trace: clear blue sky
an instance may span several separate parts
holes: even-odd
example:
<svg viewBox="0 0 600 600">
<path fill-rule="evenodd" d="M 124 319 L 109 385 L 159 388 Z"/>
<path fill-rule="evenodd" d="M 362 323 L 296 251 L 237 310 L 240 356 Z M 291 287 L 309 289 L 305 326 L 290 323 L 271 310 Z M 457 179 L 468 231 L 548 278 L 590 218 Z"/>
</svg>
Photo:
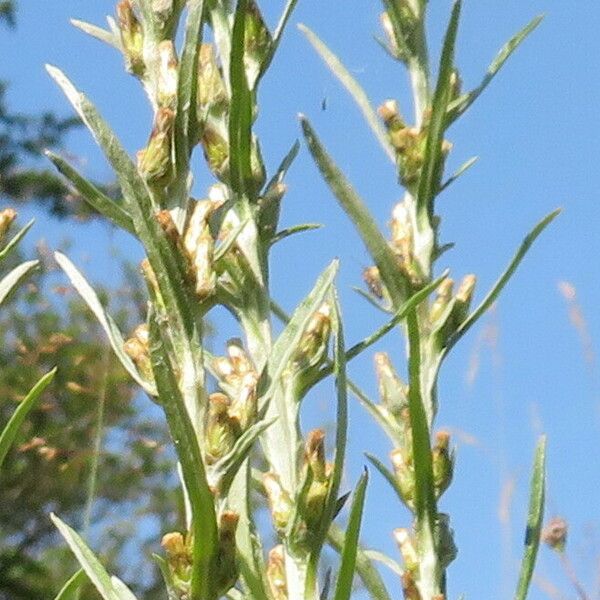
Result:
<svg viewBox="0 0 600 600">
<path fill-rule="evenodd" d="M 456 278 L 474 271 L 479 277 L 479 298 L 500 272 L 527 230 L 542 216 L 559 205 L 565 212 L 540 240 L 499 302 L 496 312 L 464 340 L 442 371 L 439 424 L 465 432 L 477 440 L 475 445 L 458 441 L 458 462 L 454 483 L 440 507 L 451 514 L 460 555 L 449 571 L 450 598 L 510 598 L 523 536 L 530 464 L 537 431 L 541 428 L 549 434 L 549 515 L 562 514 L 571 524 L 570 550 L 582 579 L 595 594 L 600 546 L 600 475 L 599 466 L 600 400 L 597 363 L 586 364 L 580 339 L 569 321 L 566 303 L 556 288 L 560 280 L 573 282 L 593 340 L 600 334 L 600 276 L 595 258 L 600 255 L 598 156 L 600 89 L 600 6 L 592 0 L 466 1 L 458 46 L 458 59 L 466 87 L 475 86 L 499 46 L 535 14 L 546 13 L 547 19 L 450 135 L 455 146 L 450 163 L 455 167 L 474 154 L 481 157 L 476 167 L 440 199 L 439 211 L 444 220 L 442 238 L 458 245 L 440 261 L 440 268 L 451 267 Z M 263 89 L 263 108 L 259 128 L 268 165 L 273 168 L 299 133 L 296 114 L 304 111 L 383 225 L 400 195 L 393 172 L 354 106 L 294 27 L 298 21 L 310 25 L 343 59 L 377 103 L 389 97 L 398 97 L 408 113 L 407 84 L 403 70 L 387 58 L 372 39 L 378 28 L 379 2 L 302 0 L 280 53 Z M 115 8 L 113 0 L 29 0 L 21 2 L 18 31 L 0 37 L 1 77 L 10 79 L 12 106 L 28 112 L 48 107 L 67 115 L 69 108 L 42 68 L 45 61 L 60 65 L 96 102 L 132 152 L 144 145 L 149 129 L 149 110 L 137 83 L 124 74 L 118 53 L 72 29 L 67 18 L 72 16 L 98 23 Z M 285 243 L 273 253 L 274 292 L 284 306 L 292 308 L 332 257 L 343 260 L 339 281 L 349 343 L 369 334 L 382 320 L 352 290 L 369 258 L 303 149 L 289 177 L 290 191 L 285 203 L 284 223 L 321 222 L 325 229 Z M 73 260 L 84 265 L 92 279 L 109 281 L 112 277 L 106 230 L 98 225 L 75 229 L 40 216 L 36 233 L 55 245 L 64 237 L 74 236 Z M 364 541 L 397 556 L 390 532 L 393 527 L 409 525 L 409 517 L 376 474 L 372 474 Z M 352 404 L 348 485 L 355 481 L 364 461 L 364 449 L 386 457 L 388 444 L 360 407 Z M 71 136 L 69 150 L 84 160 L 87 174 L 110 180 L 109 169 L 84 132 Z M 309 402 L 307 425 L 328 420 L 333 401 L 331 387 L 323 387 Z M 449 0 L 431 2 L 432 49 L 435 57 L 450 6 Z M 555 558 L 543 548 L 538 573 L 570 592 Z M 508 529 L 500 527 L 498 514 L 501 491 L 513 477 L 516 484 Z M 351 365 L 352 375 L 375 394 L 371 354 Z M 403 340 L 393 333 L 379 347 L 391 351 L 399 368 L 404 368 Z M 473 384 L 467 384 L 468 367 L 479 344 L 480 367 Z M 139 256 L 139 249 L 125 236 L 117 238 L 127 254 Z M 497 326 L 496 350 L 485 343 L 485 329 Z M 283 1 L 268 0 L 272 18 Z M 547 597 L 535 586 L 530 598 Z M 198 183 L 200 191 L 209 183 L 203 175 Z M 327 97 L 327 111 L 321 111 L 321 98 Z M 399 586 L 390 577 L 397 598 Z"/>
</svg>

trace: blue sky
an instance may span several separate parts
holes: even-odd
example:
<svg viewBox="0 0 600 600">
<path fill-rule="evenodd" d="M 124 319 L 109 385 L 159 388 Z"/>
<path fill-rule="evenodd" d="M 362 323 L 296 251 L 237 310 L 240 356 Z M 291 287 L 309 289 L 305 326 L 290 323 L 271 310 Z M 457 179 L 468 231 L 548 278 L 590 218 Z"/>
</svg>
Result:
<svg viewBox="0 0 600 600">
<path fill-rule="evenodd" d="M 570 549 L 582 579 L 594 594 L 600 545 L 598 443 L 600 428 L 600 392 L 597 363 L 587 361 L 557 284 L 564 280 L 573 284 L 592 339 L 600 332 L 600 277 L 594 257 L 600 255 L 597 172 L 600 92 L 600 8 L 595 1 L 515 0 L 477 2 L 466 0 L 458 45 L 458 61 L 466 88 L 476 85 L 498 48 L 535 14 L 546 13 L 545 22 L 512 60 L 484 96 L 449 133 L 454 146 L 450 168 L 477 154 L 481 161 L 439 200 L 443 240 L 456 242 L 456 248 L 441 259 L 439 269 L 450 267 L 456 279 L 471 271 L 479 276 L 479 298 L 503 269 L 525 233 L 549 211 L 560 205 L 565 211 L 537 243 L 490 317 L 463 340 L 443 369 L 438 424 L 466 433 L 478 443 L 458 442 L 458 462 L 454 483 L 440 507 L 451 515 L 460 555 L 449 571 L 450 598 L 510 598 L 523 536 L 530 464 L 538 429 L 549 435 L 549 476 L 548 515 L 561 514 L 571 523 Z M 400 194 L 393 171 L 353 105 L 294 25 L 302 21 L 316 31 L 344 61 L 377 103 L 393 96 L 410 115 L 405 72 L 382 53 L 372 37 L 378 30 L 379 2 L 301 0 L 285 41 L 262 90 L 262 111 L 258 126 L 267 165 L 272 169 L 299 135 L 296 113 L 306 112 L 333 155 L 357 187 L 383 226 Z M 28 0 L 20 5 L 19 30 L 0 37 L 1 76 L 11 80 L 11 106 L 27 112 L 49 108 L 68 115 L 68 106 L 43 69 L 45 61 L 59 65 L 94 100 L 132 152 L 145 145 L 151 115 L 138 84 L 124 73 L 117 53 L 73 29 L 67 20 L 71 16 L 98 23 L 115 8 L 113 0 Z M 289 177 L 290 190 L 283 215 L 284 223 L 321 222 L 325 228 L 285 242 L 273 254 L 273 286 L 280 303 L 291 309 L 311 287 L 317 275 L 333 257 L 341 257 L 340 286 L 349 344 L 369 334 L 382 320 L 352 289 L 369 260 L 364 249 L 303 149 Z M 96 224 L 77 228 L 40 216 L 36 232 L 54 246 L 68 236 L 75 242 L 70 256 L 85 268 L 93 280 L 110 281 L 114 276 L 106 229 Z M 390 529 L 409 524 L 409 517 L 374 473 L 366 510 L 365 541 L 397 557 Z M 348 486 L 358 478 L 365 450 L 386 457 L 388 444 L 360 407 L 352 403 Z M 71 136 L 68 146 L 90 176 L 109 180 L 110 170 L 84 131 Z M 308 401 L 306 426 L 328 420 L 333 403 L 331 387 L 323 387 Z M 450 6 L 449 0 L 430 3 L 432 51 L 435 58 Z M 570 592 L 555 557 L 543 548 L 538 573 Z M 352 374 L 372 394 L 375 390 L 371 353 L 350 366 Z M 508 527 L 500 527 L 498 514 L 501 491 L 515 480 Z M 397 368 L 404 368 L 403 340 L 393 333 L 377 347 L 391 351 Z M 123 253 L 137 258 L 140 250 L 124 235 L 115 238 Z M 474 383 L 467 384 L 467 372 L 475 354 L 481 362 Z M 267 13 L 273 21 L 282 2 L 270 0 Z M 199 193 L 210 182 L 201 169 L 197 182 Z M 495 349 L 486 342 L 493 327 L 497 331 Z M 547 598 L 537 586 L 530 598 Z M 216 320 L 224 334 L 231 324 Z M 322 98 L 327 98 L 327 111 L 321 111 Z M 389 578 L 398 598 L 399 585 Z"/>
</svg>

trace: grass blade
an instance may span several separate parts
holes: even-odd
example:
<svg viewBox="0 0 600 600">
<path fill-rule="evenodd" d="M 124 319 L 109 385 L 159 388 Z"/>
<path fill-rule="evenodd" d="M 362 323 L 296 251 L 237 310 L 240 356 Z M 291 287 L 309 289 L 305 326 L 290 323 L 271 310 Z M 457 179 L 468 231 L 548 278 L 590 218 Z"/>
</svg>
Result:
<svg viewBox="0 0 600 600">
<path fill-rule="evenodd" d="M 101 564 L 95 555 L 78 534 L 55 515 L 51 513 L 51 519 L 69 546 L 71 550 L 76 557 L 87 576 L 96 588 L 104 600 L 130 600 L 133 596 L 127 588 L 128 595 L 120 592 L 116 589 L 110 576 Z"/>
<path fill-rule="evenodd" d="M 82 585 L 88 581 L 88 578 L 84 570 L 80 569 L 67 581 L 54 600 L 77 600 L 78 593 Z"/>
<path fill-rule="evenodd" d="M 389 159 L 395 164 L 396 160 L 395 152 L 389 142 L 387 133 L 379 117 L 371 104 L 365 91 L 340 60 L 319 38 L 314 32 L 304 25 L 300 23 L 299 28 L 332 72 L 351 95 L 362 113 L 364 118 L 382 147 Z"/>
<path fill-rule="evenodd" d="M 132 360 L 124 351 L 124 339 L 115 322 L 107 313 L 101 303 L 96 293 L 81 273 L 69 259 L 60 252 L 55 252 L 55 259 L 65 273 L 76 290 L 88 306 L 104 330 L 115 354 L 125 369 L 138 384 L 150 395 L 156 396 L 156 390 L 146 381 L 142 378 Z"/>
<path fill-rule="evenodd" d="M 135 230 L 131 217 L 126 210 L 105 194 L 94 185 L 82 176 L 66 161 L 51 151 L 46 151 L 45 154 L 50 159 L 57 169 L 65 178 L 69 180 L 75 189 L 90 206 L 99 213 L 106 217 L 120 227 L 133 234 Z"/>
<path fill-rule="evenodd" d="M 0 282 L 0 306 L 8 298 L 11 293 L 39 264 L 39 260 L 33 260 L 22 263 L 9 272 Z"/>
<path fill-rule="evenodd" d="M 536 17 L 506 43 L 499 52 L 489 67 L 483 80 L 479 86 L 470 92 L 463 95 L 449 105 L 447 118 L 448 122 L 451 123 L 463 114 L 477 99 L 485 90 L 510 57 L 527 37 L 539 26 L 543 19 L 543 14 Z"/>
<path fill-rule="evenodd" d="M 4 259 L 12 252 L 34 224 L 34 220 L 32 219 L 5 245 L 0 252 L 0 261 Z"/>
<path fill-rule="evenodd" d="M 363 201 L 325 150 L 312 127 L 305 117 L 301 117 L 301 125 L 310 151 L 321 173 L 344 210 L 353 222 L 379 270 L 382 279 L 392 299 L 395 306 L 399 307 L 404 300 L 406 295 L 403 283 L 403 275 L 395 255 L 373 219 Z"/>
<path fill-rule="evenodd" d="M 546 439 L 543 435 L 539 441 L 536 449 L 534 465 L 530 489 L 530 499 L 525 540 L 525 547 L 515 600 L 526 600 L 528 591 L 534 569 L 539 546 L 544 512 L 545 490 L 545 473 Z"/>
<path fill-rule="evenodd" d="M 420 223 L 429 223 L 433 213 L 433 202 L 440 188 L 444 164 L 442 148 L 445 130 L 445 119 L 452 92 L 452 75 L 454 67 L 455 46 L 462 4 L 461 0 L 455 0 L 451 16 L 445 37 L 440 61 L 438 79 L 433 99 L 432 111 L 428 127 L 428 132 L 423 165 L 420 178 L 417 199 L 417 218 Z"/>
<path fill-rule="evenodd" d="M 6 425 L 0 434 L 0 468 L 10 448 L 13 444 L 25 419 L 30 412 L 36 405 L 38 400 L 43 392 L 53 380 L 57 369 L 53 369 L 39 380 L 27 395 L 20 403 L 14 412 Z"/>
<path fill-rule="evenodd" d="M 358 483 L 353 499 L 350 511 L 350 515 L 345 536 L 343 549 L 341 555 L 341 562 L 333 598 L 335 600 L 350 600 L 353 590 L 353 583 L 357 558 L 357 554 L 360 531 L 368 481 L 368 472 L 365 470 Z"/>
<path fill-rule="evenodd" d="M 206 472 L 197 437 L 174 372 L 171 357 L 176 355 L 167 331 L 163 330 L 167 325 L 156 315 L 150 315 L 150 355 L 158 392 L 161 397 L 170 431 L 174 443 L 192 510 L 192 527 L 193 541 L 192 558 L 194 566 L 191 588 L 191 597 L 200 600 L 212 600 L 214 596 L 213 566 L 217 545 L 217 526 L 214 499 L 207 480 Z"/>
<path fill-rule="evenodd" d="M 475 323 L 492 305 L 501 292 L 513 275 L 521 262 L 536 239 L 544 230 L 558 215 L 562 209 L 557 209 L 541 220 L 525 238 L 513 258 L 504 272 L 481 303 L 469 316 L 458 329 L 448 342 L 444 353 L 447 354 L 456 343 Z"/>
</svg>

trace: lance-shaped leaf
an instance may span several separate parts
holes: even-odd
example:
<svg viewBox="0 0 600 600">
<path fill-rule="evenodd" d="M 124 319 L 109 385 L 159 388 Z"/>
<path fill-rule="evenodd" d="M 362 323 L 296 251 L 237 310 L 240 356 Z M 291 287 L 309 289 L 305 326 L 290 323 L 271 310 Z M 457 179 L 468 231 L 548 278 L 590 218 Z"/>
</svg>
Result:
<svg viewBox="0 0 600 600">
<path fill-rule="evenodd" d="M 4 428 L 0 434 L 0 468 L 10 448 L 13 444 L 26 417 L 36 405 L 41 395 L 52 381 L 56 373 L 56 368 L 42 377 L 20 403 Z"/>
<path fill-rule="evenodd" d="M 444 191 L 449 187 L 457 180 L 467 171 L 476 164 L 479 159 L 478 157 L 473 157 L 464 163 L 444 182 L 440 188 L 440 192 Z"/>
<path fill-rule="evenodd" d="M 248 194 L 250 199 L 253 195 L 252 168 L 251 164 L 252 142 L 252 94 L 249 88 L 244 58 L 245 54 L 245 22 L 248 5 L 248 0 L 238 0 L 234 21 L 232 39 L 230 63 L 230 85 L 232 92 L 229 121 L 230 167 L 231 186 L 235 192 L 241 195 Z"/>
<path fill-rule="evenodd" d="M 192 512 L 192 532 L 193 537 L 192 560 L 194 565 L 191 587 L 191 597 L 200 600 L 212 600 L 214 596 L 214 584 L 213 569 L 217 545 L 217 525 L 214 498 L 209 486 L 198 440 L 175 375 L 171 357 L 176 356 L 164 320 L 152 313 L 149 320 L 150 332 L 150 355 L 158 392 L 163 404 L 171 436 L 175 446 Z"/>
<path fill-rule="evenodd" d="M 287 0 L 286 4 L 276 27 L 270 46 L 269 51 L 263 63 L 257 82 L 258 83 L 270 65 L 282 40 L 283 34 L 297 4 L 298 0 Z"/>
<path fill-rule="evenodd" d="M 78 534 L 55 515 L 51 513 L 51 519 L 67 543 L 91 582 L 92 582 L 104 600 L 131 600 L 136 598 L 131 591 L 122 584 L 119 588 L 115 587 L 114 583 L 110 576 L 95 555 Z"/>
<path fill-rule="evenodd" d="M 340 60 L 325 44 L 316 34 L 303 24 L 299 24 L 299 28 L 305 35 L 309 41 L 335 76 L 350 94 L 356 103 L 367 123 L 389 159 L 395 164 L 396 159 L 395 153 L 389 141 L 387 133 L 383 125 L 381 120 L 373 108 L 365 91 Z"/>
<path fill-rule="evenodd" d="M 506 62 L 514 52 L 521 44 L 539 25 L 543 19 L 542 15 L 536 17 L 506 43 L 499 52 L 489 67 L 483 80 L 478 87 L 454 100 L 448 107 L 447 121 L 450 123 L 455 120 L 469 108 L 485 90 Z"/>
<path fill-rule="evenodd" d="M 391 597 L 387 590 L 379 572 L 373 565 L 371 559 L 367 556 L 367 552 L 359 544 L 357 549 L 356 572 L 361 579 L 371 598 L 379 600 L 391 600 Z M 341 554 L 344 545 L 345 535 L 341 528 L 333 523 L 328 533 L 328 543 L 335 551 Z"/>
<path fill-rule="evenodd" d="M 87 22 L 76 19 L 71 19 L 70 21 L 72 25 L 87 34 L 121 51 L 121 43 L 119 38 L 115 36 L 113 31 L 107 30 Z"/>
<path fill-rule="evenodd" d="M 493 304 L 501 292 L 513 275 L 521 262 L 536 239 L 542 232 L 558 215 L 562 209 L 557 209 L 541 220 L 525 238 L 507 268 L 501 276 L 496 282 L 490 291 L 479 305 L 460 326 L 456 332 L 450 339 L 446 346 L 445 355 L 457 342 L 475 323 Z"/>
<path fill-rule="evenodd" d="M 86 303 L 102 327 L 106 334 L 115 354 L 125 369 L 138 384 L 150 395 L 156 396 L 156 389 L 140 375 L 133 361 L 124 351 L 124 339 L 112 317 L 107 313 L 94 290 L 81 273 L 69 259 L 60 252 L 56 252 L 54 256 L 58 264 L 65 273 L 78 293 Z"/>
<path fill-rule="evenodd" d="M 426 227 L 433 215 L 433 201 L 440 188 L 445 159 L 442 148 L 444 139 L 446 114 L 452 93 L 452 76 L 454 68 L 454 62 L 455 46 L 462 2 L 459 0 L 455 0 L 450 20 L 445 37 L 440 62 L 438 79 L 433 99 L 430 118 L 427 127 L 427 139 L 423 164 L 420 177 L 417 198 L 417 218 L 419 223 Z"/>
<path fill-rule="evenodd" d="M 34 220 L 32 219 L 0 250 L 0 261 L 6 258 L 17 246 L 34 224 Z"/>
<path fill-rule="evenodd" d="M 425 555 L 436 556 L 435 521 L 437 514 L 437 507 L 433 474 L 429 422 L 433 408 L 425 406 L 421 388 L 421 335 L 416 311 L 410 311 L 407 320 L 407 325 L 409 352 L 409 391 L 408 395 L 410 424 L 412 433 L 412 455 L 415 477 L 415 511 L 420 551 Z"/>
<path fill-rule="evenodd" d="M 379 270 L 382 279 L 392 299 L 395 306 L 399 307 L 405 298 L 404 276 L 400 268 L 396 257 L 378 227 L 363 201 L 327 153 L 309 122 L 305 117 L 301 117 L 301 125 L 310 151 L 320 171 L 345 212 L 350 217 Z"/>
<path fill-rule="evenodd" d="M 79 594 L 79 591 L 82 585 L 88 581 L 88 577 L 83 569 L 80 569 L 67 581 L 54 600 L 76 600 Z"/>
<path fill-rule="evenodd" d="M 27 278 L 32 271 L 39 266 L 39 260 L 33 260 L 22 263 L 9 272 L 0 282 L 0 305 L 7 299 L 10 294 L 23 280 Z"/>
<path fill-rule="evenodd" d="M 322 228 L 322 225 L 317 223 L 308 223 L 306 224 L 302 224 L 290 227 L 280 231 L 272 238 L 271 244 L 274 245 L 290 237 L 299 233 L 303 233 L 309 231 L 313 231 Z"/>
<path fill-rule="evenodd" d="M 389 484 L 395 492 L 402 503 L 406 502 L 405 501 L 404 497 L 403 497 L 394 473 L 387 468 L 379 459 L 370 453 L 366 453 L 365 455 L 368 459 Z"/>
<path fill-rule="evenodd" d="M 309 567 L 314 569 L 315 574 L 318 569 L 318 561 L 322 546 L 326 539 L 328 530 L 338 511 L 338 497 L 343 474 L 347 440 L 348 417 L 347 379 L 344 335 L 340 305 L 335 289 L 332 289 L 330 294 L 332 307 L 332 331 L 334 338 L 334 367 L 333 372 L 334 376 L 337 401 L 336 422 L 336 436 L 333 469 L 330 477 L 328 493 L 320 527 L 315 537 L 315 546 L 311 555 Z"/>
<path fill-rule="evenodd" d="M 60 173 L 67 179 L 68 179 L 75 189 L 90 206 L 99 213 L 106 217 L 120 227 L 133 234 L 135 230 L 131 217 L 125 209 L 105 194 L 93 184 L 78 173 L 67 161 L 50 151 L 46 151 L 45 154 L 52 162 Z"/>
<path fill-rule="evenodd" d="M 333 600 L 350 600 L 352 595 L 356 564 L 359 538 L 367 486 L 368 482 L 368 473 L 365 469 L 364 473 L 361 477 L 355 491 L 350 511 L 349 521 L 346 530 L 343 549 L 341 555 L 341 561 L 334 594 Z"/>
<path fill-rule="evenodd" d="M 515 600 L 526 600 L 529 587 L 534 569 L 541 536 L 544 509 L 545 491 L 545 467 L 546 439 L 543 435 L 537 445 L 530 489 L 530 498 L 525 541 L 525 546 Z"/>
</svg>

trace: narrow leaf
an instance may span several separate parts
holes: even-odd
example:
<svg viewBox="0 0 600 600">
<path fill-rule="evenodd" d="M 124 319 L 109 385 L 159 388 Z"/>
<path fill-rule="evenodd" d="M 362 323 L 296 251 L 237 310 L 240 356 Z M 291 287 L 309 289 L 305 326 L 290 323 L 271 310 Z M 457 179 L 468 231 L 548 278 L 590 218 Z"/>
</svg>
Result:
<svg viewBox="0 0 600 600">
<path fill-rule="evenodd" d="M 32 219 L 4 246 L 0 252 L 0 261 L 4 259 L 16 248 L 19 243 L 31 228 L 34 224 L 34 220 Z"/>
<path fill-rule="evenodd" d="M 112 31 L 109 31 L 87 22 L 76 19 L 71 19 L 70 21 L 72 25 L 87 34 L 121 51 L 121 43 L 115 36 Z"/>
<path fill-rule="evenodd" d="M 452 102 L 448 108 L 448 112 L 447 119 L 449 123 L 455 120 L 469 108 L 485 90 L 506 62 L 514 52 L 521 44 L 539 25 L 543 19 L 543 14 L 536 17 L 506 43 L 499 52 L 494 60 L 489 67 L 483 80 L 479 86 L 470 92 L 463 95 Z"/>
<path fill-rule="evenodd" d="M 135 230 L 131 217 L 126 210 L 105 194 L 94 185 L 82 176 L 66 161 L 51 151 L 46 151 L 45 154 L 53 163 L 59 172 L 72 183 L 75 189 L 90 206 L 95 210 L 112 221 L 120 227 L 133 234 Z"/>
<path fill-rule="evenodd" d="M 468 170 L 478 162 L 479 157 L 472 157 L 459 167 L 456 172 L 447 179 L 442 185 L 440 189 L 440 192 L 444 191 L 450 186 L 458 179 Z"/>
<path fill-rule="evenodd" d="M 431 116 L 428 125 L 424 162 L 421 172 L 417 197 L 417 217 L 420 222 L 429 222 L 433 214 L 433 201 L 439 191 L 444 163 L 442 148 L 445 130 L 445 119 L 452 92 L 452 75 L 454 67 L 455 46 L 462 3 L 462 0 L 455 0 L 450 20 L 445 37 L 440 61 L 438 79 L 433 99 Z"/>
<path fill-rule="evenodd" d="M 10 294 L 39 264 L 39 260 L 33 260 L 22 263 L 9 272 L 0 282 L 0 305 L 7 299 Z"/>
<path fill-rule="evenodd" d="M 365 470 L 358 483 L 352 502 L 348 524 L 346 530 L 343 549 L 341 555 L 341 562 L 335 589 L 334 600 L 350 600 L 352 596 L 359 538 L 368 481 L 368 472 Z"/>
<path fill-rule="evenodd" d="M 530 499 L 525 540 L 525 547 L 515 600 L 526 600 L 535 564 L 540 541 L 544 511 L 545 489 L 545 469 L 546 437 L 542 436 L 537 445 L 530 489 Z"/>
<path fill-rule="evenodd" d="M 365 456 L 373 465 L 389 484 L 397 495 L 401 502 L 404 503 L 404 499 L 400 491 L 395 475 L 376 457 L 370 453 L 366 453 Z"/>
<path fill-rule="evenodd" d="M 395 164 L 396 160 L 395 153 L 389 141 L 387 133 L 383 125 L 381 120 L 372 106 L 365 91 L 340 60 L 319 38 L 316 34 L 303 24 L 298 26 L 332 72 L 351 95 L 364 117 L 369 126 L 389 159 Z"/>
<path fill-rule="evenodd" d="M 19 404 L 6 425 L 0 434 L 0 469 L 10 448 L 13 444 L 26 417 L 36 405 L 39 398 L 44 391 L 52 381 L 56 373 L 56 369 L 53 369 L 39 380 L 23 400 Z"/>
<path fill-rule="evenodd" d="M 299 233 L 303 233 L 309 231 L 313 231 L 322 228 L 322 225 L 317 223 L 309 223 L 305 224 L 302 224 L 290 227 L 280 231 L 272 238 L 271 244 L 274 245 L 286 239 L 287 238 Z"/>
<path fill-rule="evenodd" d="M 192 527 L 193 541 L 192 558 L 194 566 L 191 587 L 191 597 L 201 600 L 209 600 L 214 597 L 213 565 L 217 544 L 217 526 L 214 499 L 208 483 L 205 469 L 197 437 L 177 381 L 171 359 L 176 354 L 163 319 L 159 319 L 156 314 L 150 317 L 150 355 L 159 395 L 164 401 L 163 405 L 169 428 L 176 450 L 192 510 Z"/>
<path fill-rule="evenodd" d="M 245 54 L 245 20 L 248 0 L 238 0 L 233 27 L 230 69 L 230 85 L 232 92 L 229 123 L 230 161 L 230 170 L 231 184 L 234 191 L 241 195 L 247 194 L 253 195 L 251 158 L 252 138 L 252 96 L 247 77 L 244 58 Z"/>
<path fill-rule="evenodd" d="M 542 232 L 558 215 L 562 209 L 557 209 L 541 220 L 525 238 L 513 258 L 504 272 L 481 303 L 469 316 L 458 329 L 448 342 L 445 351 L 445 355 L 456 343 L 475 323 L 493 304 L 513 275 L 521 262 L 536 239 Z"/>
<path fill-rule="evenodd" d="M 404 300 L 405 294 L 404 286 L 402 285 L 403 275 L 395 255 L 368 210 L 363 201 L 325 150 L 312 127 L 306 118 L 301 117 L 301 124 L 309 149 L 323 176 L 344 210 L 353 222 L 379 270 L 382 279 L 393 301 L 394 305 L 399 307 Z"/>
<path fill-rule="evenodd" d="M 297 4 L 298 0 L 287 0 L 287 2 L 275 30 L 267 58 L 265 60 L 261 68 L 259 79 L 262 77 L 270 65 L 282 40 L 283 34 Z"/>
<path fill-rule="evenodd" d="M 131 377 L 150 395 L 156 396 L 156 390 L 146 381 L 142 378 L 132 360 L 124 351 L 124 339 L 112 317 L 106 312 L 94 290 L 81 273 L 69 259 L 60 252 L 55 252 L 56 261 L 68 277 L 75 289 L 86 303 L 104 330 L 115 354 Z"/>
<path fill-rule="evenodd" d="M 55 600 L 76 600 L 81 586 L 89 580 L 84 570 L 80 569 L 68 580 L 55 598 Z"/>
<path fill-rule="evenodd" d="M 51 519 L 67 543 L 83 569 L 104 600 L 130 600 L 131 596 L 123 595 L 116 590 L 110 576 L 90 549 L 78 534 L 55 515 L 51 513 Z"/>
</svg>

